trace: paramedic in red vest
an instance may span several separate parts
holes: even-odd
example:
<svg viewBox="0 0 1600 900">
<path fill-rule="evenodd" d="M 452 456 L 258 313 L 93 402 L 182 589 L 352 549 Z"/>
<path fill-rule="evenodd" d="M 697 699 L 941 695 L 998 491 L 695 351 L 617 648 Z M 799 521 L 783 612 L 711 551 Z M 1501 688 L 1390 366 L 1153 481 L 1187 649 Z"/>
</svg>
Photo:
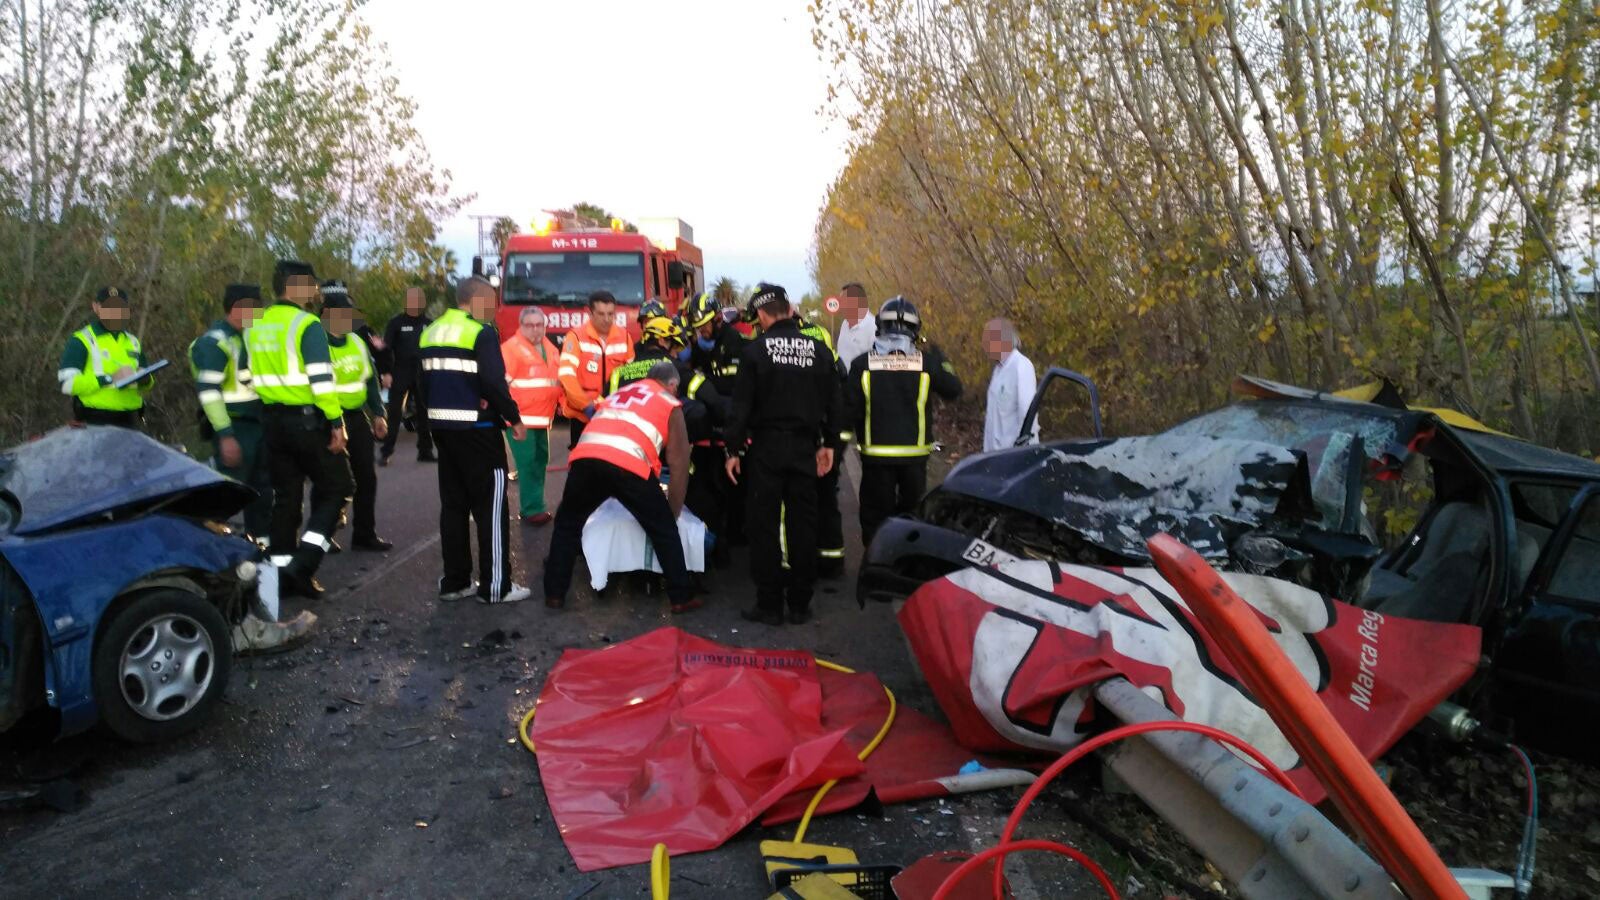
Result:
<svg viewBox="0 0 1600 900">
<path fill-rule="evenodd" d="M 429 325 L 419 340 L 420 375 L 419 398 L 439 455 L 440 530 L 444 572 L 439 582 L 439 598 L 445 602 L 475 596 L 480 602 L 494 604 L 525 600 L 532 592 L 513 582 L 509 542 L 506 449 L 502 429 L 509 425 L 513 441 L 527 436 L 506 378 L 504 360 L 493 321 L 497 302 L 493 286 L 475 275 L 457 283 L 457 306 Z M 471 524 L 476 522 L 479 557 L 477 585 L 472 578 Z"/>
<path fill-rule="evenodd" d="M 583 327 L 569 331 L 563 341 L 558 374 L 564 391 L 563 413 L 570 421 L 569 447 L 574 447 L 610 381 L 612 371 L 633 359 L 633 347 L 627 331 L 616 327 L 616 304 L 614 296 L 606 291 L 595 291 L 588 298 L 589 318 Z"/>
<path fill-rule="evenodd" d="M 527 428 L 522 439 L 507 431 L 519 481 L 520 518 L 524 522 L 540 526 L 552 521 L 545 500 L 545 480 L 549 457 L 549 433 L 563 392 L 558 379 L 558 350 L 546 336 L 546 316 L 538 306 L 527 306 L 519 314 L 519 331 L 501 345 L 511 394 L 518 406 L 521 424 Z"/>
<path fill-rule="evenodd" d="M 682 613 L 701 605 L 693 598 L 676 520 L 683 507 L 688 478 L 671 477 L 665 495 L 659 482 L 663 448 L 671 473 L 688 473 L 689 441 L 683 412 L 677 394 L 681 375 L 672 360 L 660 360 L 646 376 L 598 402 L 590 422 L 569 456 L 569 474 L 555 521 L 549 552 L 544 569 L 546 607 L 563 608 L 580 546 L 583 528 L 592 512 L 613 496 L 637 520 L 650 541 L 665 576 L 673 613 Z"/>
</svg>

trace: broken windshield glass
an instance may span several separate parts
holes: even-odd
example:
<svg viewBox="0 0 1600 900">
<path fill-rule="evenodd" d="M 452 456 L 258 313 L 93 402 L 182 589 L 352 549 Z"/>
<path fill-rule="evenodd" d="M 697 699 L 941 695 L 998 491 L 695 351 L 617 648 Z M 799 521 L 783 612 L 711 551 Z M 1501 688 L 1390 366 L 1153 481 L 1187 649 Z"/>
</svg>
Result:
<svg viewBox="0 0 1600 900">
<path fill-rule="evenodd" d="M 1349 411 L 1299 403 L 1262 401 L 1232 405 L 1181 423 L 1166 434 L 1191 438 L 1200 436 L 1258 441 L 1304 453 L 1312 479 L 1312 492 L 1326 529 L 1351 531 L 1343 525 L 1361 523 L 1360 491 L 1351 489 L 1352 472 L 1364 479 L 1367 460 L 1379 460 L 1386 456 L 1404 457 L 1405 451 L 1400 425 L 1388 418 L 1355 414 Z M 1352 450 L 1359 447 L 1360 465 L 1352 465 Z"/>
</svg>

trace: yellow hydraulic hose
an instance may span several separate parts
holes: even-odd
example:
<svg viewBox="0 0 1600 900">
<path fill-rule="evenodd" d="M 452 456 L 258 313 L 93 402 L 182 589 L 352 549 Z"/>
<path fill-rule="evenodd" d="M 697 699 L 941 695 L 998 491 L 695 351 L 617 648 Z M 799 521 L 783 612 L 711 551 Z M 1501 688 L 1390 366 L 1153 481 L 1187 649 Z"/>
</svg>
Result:
<svg viewBox="0 0 1600 900">
<path fill-rule="evenodd" d="M 667 846 L 663 843 L 657 843 L 653 849 L 651 861 L 651 886 L 652 900 L 669 900 L 670 884 L 670 861 Z"/>
<path fill-rule="evenodd" d="M 859 760 L 864 761 L 874 752 L 884 739 L 893 723 L 897 712 L 897 701 L 894 694 L 887 686 L 883 685 L 889 704 L 889 711 L 881 727 L 873 738 L 858 755 Z M 837 783 L 837 778 L 823 784 L 812 798 L 799 823 L 793 842 L 802 843 L 814 812 L 824 797 Z M 848 674 L 855 674 L 855 670 L 816 657 L 816 662 L 821 667 Z"/>
<path fill-rule="evenodd" d="M 650 876 L 652 900 L 669 900 L 670 884 L 670 857 L 665 843 L 658 843 L 652 851 Z M 875 751 L 885 738 L 896 717 L 897 701 L 892 691 L 884 684 L 884 690 L 889 702 L 888 714 L 876 734 L 857 756 L 863 762 Z M 809 826 L 812 816 L 824 797 L 837 783 L 838 779 L 832 779 L 822 785 L 813 796 L 800 820 L 793 842 L 801 843 Z M 520 721 L 518 728 L 518 738 L 530 753 L 538 753 L 528 733 L 528 728 L 535 716 L 537 708 L 535 704 Z M 856 674 L 855 670 L 815 657 L 818 666 L 847 674 Z"/>
</svg>

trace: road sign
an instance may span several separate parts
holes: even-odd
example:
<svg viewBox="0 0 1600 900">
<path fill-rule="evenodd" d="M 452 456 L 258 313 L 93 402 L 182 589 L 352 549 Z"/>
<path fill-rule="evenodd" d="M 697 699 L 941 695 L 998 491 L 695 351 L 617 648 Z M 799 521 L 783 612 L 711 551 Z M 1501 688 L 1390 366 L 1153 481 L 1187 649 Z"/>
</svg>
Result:
<svg viewBox="0 0 1600 900">
<path fill-rule="evenodd" d="M 831 314 L 837 314 L 840 310 L 840 302 L 837 297 L 831 296 L 825 300 L 824 307 L 827 312 Z"/>
</svg>

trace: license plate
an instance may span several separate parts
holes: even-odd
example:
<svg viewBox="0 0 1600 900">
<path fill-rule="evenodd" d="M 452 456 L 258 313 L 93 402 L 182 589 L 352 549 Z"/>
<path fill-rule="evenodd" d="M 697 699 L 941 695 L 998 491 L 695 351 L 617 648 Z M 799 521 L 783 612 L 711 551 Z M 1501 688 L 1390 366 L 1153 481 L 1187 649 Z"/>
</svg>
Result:
<svg viewBox="0 0 1600 900">
<path fill-rule="evenodd" d="M 975 565 L 986 567 L 993 567 L 1004 563 L 1017 562 L 1018 558 L 981 540 L 973 540 L 967 547 L 963 555 L 964 560 Z"/>
</svg>

